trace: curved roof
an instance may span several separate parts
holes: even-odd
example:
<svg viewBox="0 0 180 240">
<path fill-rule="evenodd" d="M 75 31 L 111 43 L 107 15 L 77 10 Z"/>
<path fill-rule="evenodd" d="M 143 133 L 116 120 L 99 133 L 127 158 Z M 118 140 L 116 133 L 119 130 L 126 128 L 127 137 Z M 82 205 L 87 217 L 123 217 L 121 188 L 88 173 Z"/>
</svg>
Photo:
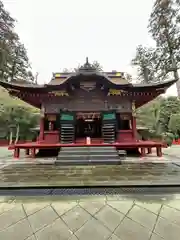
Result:
<svg viewBox="0 0 180 240">
<path fill-rule="evenodd" d="M 64 88 L 66 84 L 72 83 L 76 83 L 86 79 L 85 77 L 89 76 L 89 80 L 94 79 L 98 81 L 102 80 L 104 84 L 111 88 L 123 89 L 137 91 L 142 91 L 159 89 L 163 88 L 164 89 L 170 88 L 169 87 L 178 81 L 176 80 L 172 80 L 158 83 L 148 84 L 132 84 L 128 82 L 126 83 L 116 83 L 111 81 L 106 75 L 102 74 L 93 74 L 89 75 L 79 74 L 74 74 L 67 78 L 63 83 L 57 84 L 57 82 L 54 84 L 47 84 L 43 85 L 33 84 L 21 84 L 13 83 L 2 81 L 0 81 L 0 86 L 7 89 L 8 90 L 17 90 L 21 91 L 25 90 L 28 92 L 46 92 L 52 89 L 55 89 Z"/>
<path fill-rule="evenodd" d="M 52 90 L 56 90 L 62 89 L 67 87 L 67 85 L 72 84 L 76 85 L 83 81 L 83 82 L 88 81 L 95 81 L 99 85 L 103 85 L 107 88 L 113 88 L 125 90 L 138 91 L 156 90 L 161 88 L 165 90 L 177 81 L 173 80 L 159 83 L 148 84 L 144 83 L 138 84 L 133 84 L 129 82 L 127 77 L 125 73 L 121 72 L 111 71 L 113 72 L 103 72 L 99 70 L 93 65 L 88 62 L 88 58 L 86 58 L 86 63 L 77 69 L 76 72 L 58 73 L 53 73 L 53 78 L 48 84 L 42 85 L 33 84 L 27 83 L 16 83 L 0 81 L 0 85 L 8 90 L 20 91 L 24 91 L 32 93 L 39 92 L 43 92 L 45 93 Z"/>
</svg>

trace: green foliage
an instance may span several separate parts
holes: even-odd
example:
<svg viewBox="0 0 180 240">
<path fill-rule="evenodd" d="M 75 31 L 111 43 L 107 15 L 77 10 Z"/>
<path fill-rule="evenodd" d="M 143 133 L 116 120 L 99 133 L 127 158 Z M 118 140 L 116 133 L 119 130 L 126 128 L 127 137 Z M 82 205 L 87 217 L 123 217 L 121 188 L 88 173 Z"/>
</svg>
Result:
<svg viewBox="0 0 180 240">
<path fill-rule="evenodd" d="M 171 146 L 173 141 L 175 138 L 174 134 L 167 132 L 168 133 L 164 133 L 163 136 L 163 141 L 169 146 Z"/>
<path fill-rule="evenodd" d="M 18 125 L 20 128 L 20 135 L 24 136 L 28 136 L 30 133 L 30 128 L 37 126 L 39 118 L 39 115 L 35 114 L 29 107 L 27 107 L 19 105 L 13 105 L 9 106 L 3 105 L 5 106 L 1 106 L 0 113 L 0 126 L 3 126 L 4 132 L 6 132 L 6 135 L 8 135 L 11 128 L 15 131 Z"/>
<path fill-rule="evenodd" d="M 39 110 L 34 108 L 18 99 L 10 97 L 7 92 L 0 88 L 0 137 L 1 139 L 5 139 L 9 138 L 9 135 L 10 131 L 13 131 L 13 137 L 15 138 L 17 127 L 19 124 L 19 130 L 20 130 L 19 134 L 21 139 L 31 139 L 32 137 L 32 133 L 30 132 L 30 128 L 32 128 L 36 127 L 39 122 Z"/>
<path fill-rule="evenodd" d="M 152 38 L 156 44 L 156 48 L 148 48 L 141 45 L 137 47 L 136 51 L 136 55 L 132 61 L 132 64 L 138 67 L 138 73 L 140 82 L 147 82 L 145 83 L 153 82 L 157 82 L 172 78 L 172 74 L 174 77 L 174 79 L 179 80 L 178 70 L 180 67 L 180 4 L 180 0 L 155 0 L 151 14 L 149 20 L 148 30 Z M 177 81 L 177 86 L 178 96 L 180 96 L 180 85 Z"/>
<path fill-rule="evenodd" d="M 19 105 L 11 105 L 7 106 L 5 105 L 1 105 L 0 112 L 0 126 L 2 129 L 2 125 L 5 133 L 6 133 L 6 136 L 8 136 L 11 129 L 13 129 L 13 132 L 15 132 L 18 125 L 20 129 L 20 134 L 24 139 L 24 137 L 28 137 L 31 134 L 30 129 L 38 125 L 39 115 L 36 114 L 28 107 L 23 106 Z"/>
<path fill-rule="evenodd" d="M 162 80 L 161 78 L 162 74 L 158 64 L 157 60 L 159 57 L 160 52 L 153 48 L 142 47 L 144 46 L 140 45 L 136 48 L 136 54 L 134 58 L 132 60 L 132 65 L 137 67 L 138 73 L 138 78 L 139 82 L 150 83 L 154 82 L 158 82 Z"/>
<path fill-rule="evenodd" d="M 164 132 L 166 132 L 170 129 L 168 127 L 170 119 L 172 115 L 180 113 L 180 100 L 176 97 L 170 97 L 163 99 L 163 101 L 161 102 L 160 109 L 160 120 L 161 124 L 163 127 Z"/>
<path fill-rule="evenodd" d="M 180 131 L 180 112 L 179 114 L 175 114 L 171 115 L 168 126 L 169 130 L 177 135 L 179 135 Z"/>
<path fill-rule="evenodd" d="M 157 98 L 157 99 L 145 105 L 139 109 L 137 111 L 137 123 L 140 125 L 147 127 L 152 132 L 156 132 L 158 135 L 161 131 L 162 127 L 160 121 L 160 108 L 162 99 L 161 98 Z"/>
<path fill-rule="evenodd" d="M 179 59 L 180 51 L 180 33 L 179 29 L 180 25 L 180 5 L 177 0 L 156 0 L 153 7 L 151 15 L 149 21 L 149 25 L 148 27 L 152 37 L 155 41 L 158 49 L 160 48 L 162 53 L 160 60 L 159 58 L 160 65 L 163 70 L 165 75 L 169 73 L 169 72 L 173 72 L 174 74 L 174 78 L 178 80 L 179 79 L 177 70 L 180 66 L 180 57 Z"/>
<path fill-rule="evenodd" d="M 169 143 L 175 138 L 176 138 L 180 137 L 180 102 L 179 98 L 175 97 L 170 97 L 166 98 L 160 97 L 145 105 L 139 109 L 138 108 L 137 115 L 137 124 L 146 127 L 149 131 L 145 134 L 150 138 L 152 138 L 161 139 Z"/>
<path fill-rule="evenodd" d="M 32 73 L 30 74 L 31 70 L 30 69 L 29 58 L 28 60 L 27 52 L 24 46 L 20 41 L 18 34 L 16 33 L 14 29 L 15 25 L 15 19 L 11 17 L 9 13 L 5 10 L 4 6 L 1 0 L 0 1 L 0 79 L 6 81 L 17 81 L 26 79 L 26 81 L 32 79 L 32 75 L 29 79 L 29 76 L 33 74 Z"/>
</svg>

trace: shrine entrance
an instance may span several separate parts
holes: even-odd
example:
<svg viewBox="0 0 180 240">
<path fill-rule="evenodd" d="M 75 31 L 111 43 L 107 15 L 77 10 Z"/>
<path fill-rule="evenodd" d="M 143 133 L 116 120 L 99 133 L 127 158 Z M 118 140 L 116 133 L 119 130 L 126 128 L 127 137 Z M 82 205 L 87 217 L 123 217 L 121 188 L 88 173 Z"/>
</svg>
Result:
<svg viewBox="0 0 180 240">
<path fill-rule="evenodd" d="M 87 113 L 79 114 L 78 112 L 77 116 L 76 125 L 76 129 L 75 138 L 77 139 L 89 137 L 94 138 L 101 138 L 101 130 L 102 126 L 100 113 Z"/>
</svg>

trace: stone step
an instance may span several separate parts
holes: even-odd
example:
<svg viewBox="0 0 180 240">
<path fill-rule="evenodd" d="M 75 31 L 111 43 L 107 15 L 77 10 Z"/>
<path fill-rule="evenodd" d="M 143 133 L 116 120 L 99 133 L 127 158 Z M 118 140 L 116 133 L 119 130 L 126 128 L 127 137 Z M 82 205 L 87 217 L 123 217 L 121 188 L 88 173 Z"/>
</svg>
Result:
<svg viewBox="0 0 180 240">
<path fill-rule="evenodd" d="M 111 160 L 105 159 L 106 160 L 98 159 L 92 159 L 94 160 L 90 159 L 92 160 L 67 160 L 69 161 L 65 160 L 57 160 L 55 161 L 55 165 L 69 166 L 72 165 L 117 165 L 121 164 L 121 160 L 119 159 L 109 159 Z"/>
<path fill-rule="evenodd" d="M 68 129 L 61 128 L 61 133 L 64 132 L 74 132 L 74 131 L 73 127 L 72 129 L 68 128 Z"/>
<path fill-rule="evenodd" d="M 111 150 L 116 151 L 116 148 L 113 146 L 70 146 L 66 147 L 62 147 L 61 150 L 61 151 L 64 150 L 72 151 L 71 150 L 75 151 L 78 150 L 76 151 L 83 150 L 94 150 L 92 151 L 96 150 L 94 151 L 98 150 L 109 151 Z"/>
<path fill-rule="evenodd" d="M 113 146 L 90 146 L 87 148 L 94 149 L 115 149 L 115 150 L 117 149 Z"/>
<path fill-rule="evenodd" d="M 65 129 L 61 130 L 61 134 L 63 134 L 74 133 L 74 130 L 63 130 Z"/>
<path fill-rule="evenodd" d="M 59 154 L 57 158 L 60 159 L 60 158 L 63 159 L 79 159 L 84 158 L 82 159 L 87 158 L 93 158 L 91 159 L 95 158 L 100 159 L 100 158 L 105 159 L 115 158 L 119 158 L 119 155 L 115 154 L 111 155 L 106 156 L 108 155 L 97 155 L 95 154 L 91 155 L 87 154 L 81 155 L 69 155 Z"/>
<path fill-rule="evenodd" d="M 58 156 L 60 155 L 69 157 L 74 156 L 102 156 L 109 157 L 117 155 L 118 157 L 118 153 L 111 152 L 111 153 L 96 152 L 89 152 L 85 153 L 87 152 L 72 153 L 68 153 L 60 152 Z"/>
<path fill-rule="evenodd" d="M 74 149 L 69 150 L 71 149 L 61 149 L 61 152 L 66 153 L 79 153 L 83 152 L 81 153 L 88 152 L 93 153 L 94 152 L 101 153 L 105 152 L 106 154 L 110 152 L 110 153 L 114 152 L 118 152 L 116 150 L 112 149 L 109 150 L 105 149 L 91 149 L 93 150 L 89 149 L 91 150 L 87 149 L 83 149 L 85 150 L 81 149 L 76 150 L 74 146 Z"/>
<path fill-rule="evenodd" d="M 113 151 L 109 152 L 99 151 L 94 152 L 96 151 L 91 152 L 93 151 L 85 152 L 87 151 L 81 152 L 82 151 L 74 152 L 76 151 L 70 152 L 60 151 L 59 154 L 69 156 L 74 155 L 78 156 L 77 155 L 81 156 L 79 155 L 98 155 L 111 156 L 115 154 L 119 155 L 118 154 L 118 153 Z"/>
</svg>

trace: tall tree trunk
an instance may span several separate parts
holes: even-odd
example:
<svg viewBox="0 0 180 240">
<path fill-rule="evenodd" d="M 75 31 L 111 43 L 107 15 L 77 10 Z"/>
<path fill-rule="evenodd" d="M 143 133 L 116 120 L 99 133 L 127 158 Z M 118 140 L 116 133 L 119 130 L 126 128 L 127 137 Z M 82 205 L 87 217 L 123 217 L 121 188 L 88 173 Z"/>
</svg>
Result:
<svg viewBox="0 0 180 240">
<path fill-rule="evenodd" d="M 13 140 L 13 133 L 11 128 L 10 130 L 9 143 L 9 145 L 11 145 Z"/>
<path fill-rule="evenodd" d="M 15 145 L 18 141 L 19 137 L 19 129 L 20 131 L 19 127 L 19 123 L 16 130 L 16 134 Z"/>
<path fill-rule="evenodd" d="M 174 57 L 174 53 L 172 49 L 170 41 L 169 42 L 168 32 L 166 32 L 166 37 L 169 50 L 171 61 L 173 71 L 174 79 L 177 80 L 176 85 L 178 98 L 180 98 L 180 83 L 178 71 L 177 65 L 176 61 Z"/>
<path fill-rule="evenodd" d="M 174 71 L 174 77 L 177 81 L 176 84 L 177 94 L 179 99 L 180 97 L 180 83 L 178 71 L 176 71 L 178 70 Z"/>
</svg>

